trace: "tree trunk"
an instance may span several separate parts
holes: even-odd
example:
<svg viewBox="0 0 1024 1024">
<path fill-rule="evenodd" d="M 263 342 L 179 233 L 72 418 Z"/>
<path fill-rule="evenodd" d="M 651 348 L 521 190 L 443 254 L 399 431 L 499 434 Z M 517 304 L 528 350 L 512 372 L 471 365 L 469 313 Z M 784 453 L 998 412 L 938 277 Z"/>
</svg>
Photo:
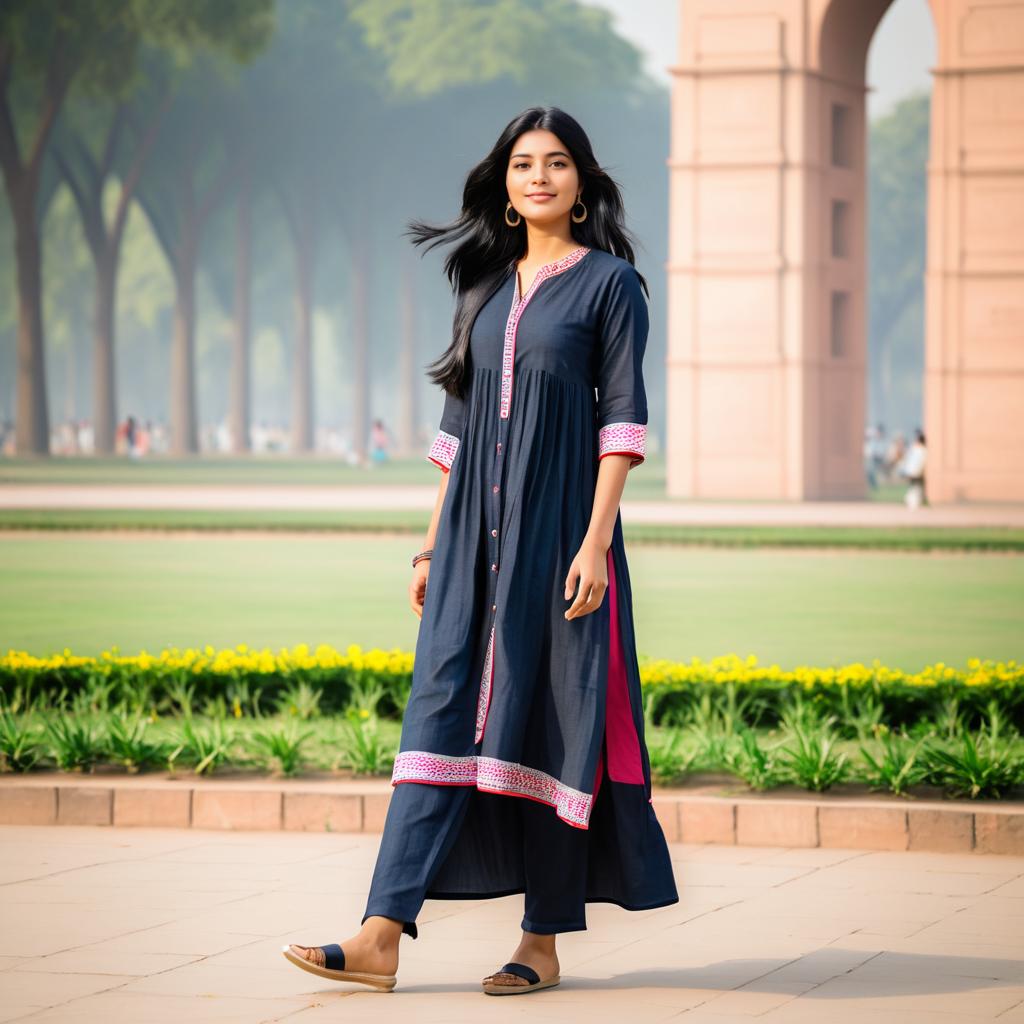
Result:
<svg viewBox="0 0 1024 1024">
<path fill-rule="evenodd" d="M 118 248 L 107 245 L 101 257 L 95 261 L 96 287 L 94 317 L 94 385 L 93 412 L 95 448 L 96 455 L 109 455 L 114 453 L 117 418 L 116 398 L 115 345 L 115 310 L 119 255 Z"/>
<path fill-rule="evenodd" d="M 0 38 L 0 164 L 14 224 L 15 240 L 18 316 L 17 345 L 17 407 L 15 417 L 15 449 L 20 454 L 49 455 L 49 421 L 46 389 L 40 230 L 36 209 L 43 159 L 51 133 L 75 68 L 67 61 L 62 36 L 56 33 L 45 75 L 43 106 L 23 160 L 10 104 L 10 84 L 15 50 L 9 41 Z"/>
<path fill-rule="evenodd" d="M 315 257 L 315 235 L 312 221 L 313 215 L 304 201 L 300 206 L 294 238 L 296 265 L 295 315 L 296 321 L 293 354 L 291 446 L 292 453 L 309 452 L 313 449 L 312 338 L 312 323 L 313 281 Z"/>
<path fill-rule="evenodd" d="M 198 253 L 198 237 L 191 222 L 185 229 L 180 245 L 175 270 L 176 291 L 171 359 L 171 424 L 170 453 L 177 457 L 199 453 L 195 384 L 195 287 Z"/>
<path fill-rule="evenodd" d="M 353 450 L 360 464 L 366 464 L 368 452 L 369 402 L 369 300 L 370 278 L 368 267 L 371 256 L 368 235 L 367 217 L 363 214 L 353 235 L 352 252 L 352 371 L 351 375 L 352 397 L 352 438 Z"/>
<path fill-rule="evenodd" d="M 68 343 L 64 362 L 65 368 L 63 415 L 62 419 L 65 423 L 77 419 L 77 395 L 76 391 L 77 363 L 77 332 L 72 331 L 68 339 Z"/>
<path fill-rule="evenodd" d="M 891 330 L 887 330 L 882 339 L 881 350 L 879 354 L 880 380 L 879 401 L 880 415 L 884 424 L 891 425 L 893 412 L 892 407 L 892 335 Z"/>
<path fill-rule="evenodd" d="M 251 189 L 247 175 L 243 180 L 238 199 L 236 229 L 236 252 L 233 330 L 229 420 L 231 431 L 233 451 L 240 454 L 250 452 L 251 386 L 250 373 L 251 293 Z"/>
<path fill-rule="evenodd" d="M 12 206 L 14 212 L 18 302 L 16 448 L 18 454 L 49 455 L 49 422 L 46 383 L 43 317 L 41 295 L 41 252 L 39 230 L 35 214 L 35 188 L 24 187 Z"/>
</svg>

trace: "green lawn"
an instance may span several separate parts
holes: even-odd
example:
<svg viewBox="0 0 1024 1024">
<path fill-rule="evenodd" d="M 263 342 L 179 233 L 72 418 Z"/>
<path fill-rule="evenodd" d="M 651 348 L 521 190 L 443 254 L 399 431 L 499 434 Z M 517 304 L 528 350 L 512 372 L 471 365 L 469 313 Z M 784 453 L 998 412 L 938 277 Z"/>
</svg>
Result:
<svg viewBox="0 0 1024 1024">
<path fill-rule="evenodd" d="M 0 530 L 52 531 L 57 530 L 155 530 L 163 532 L 202 531 L 212 533 L 231 531 L 261 531 L 311 533 L 405 533 L 417 537 L 424 535 L 430 520 L 429 510 L 395 509 L 180 510 L 144 509 L 0 509 Z M 1024 552 L 1024 529 L 1008 527 L 963 527 L 900 526 L 896 527 L 733 525 L 721 526 L 625 523 L 626 542 L 686 545 L 868 548 L 911 551 L 944 550 Z"/>
<path fill-rule="evenodd" d="M 124 654 L 173 646 L 292 646 L 298 643 L 414 648 L 419 621 L 408 607 L 406 592 L 416 537 L 326 535 L 301 537 L 44 535 L 18 539 L 0 537 L 0 649 L 23 649 L 39 655 L 66 647 L 90 655 L 117 645 Z M 640 654 L 681 660 L 736 652 L 789 668 L 799 664 L 836 664 L 877 659 L 910 672 L 937 661 L 962 666 L 968 657 L 1021 660 L 1024 650 L 1020 624 L 1024 610 L 1024 558 L 989 554 L 702 548 L 633 543 L 629 549 Z"/>
</svg>

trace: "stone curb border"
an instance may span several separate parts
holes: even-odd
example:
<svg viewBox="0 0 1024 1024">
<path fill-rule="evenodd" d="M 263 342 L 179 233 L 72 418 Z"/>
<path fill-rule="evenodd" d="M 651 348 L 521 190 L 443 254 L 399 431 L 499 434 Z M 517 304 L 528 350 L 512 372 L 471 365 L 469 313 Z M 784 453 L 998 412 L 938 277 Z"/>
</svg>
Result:
<svg viewBox="0 0 1024 1024">
<path fill-rule="evenodd" d="M 304 784 L 295 779 L 283 784 L 156 781 L 134 778 L 128 781 L 0 781 L 0 824 L 188 828 L 219 830 L 277 830 L 381 833 L 390 799 L 390 785 Z M 843 798 L 776 799 L 692 795 L 655 789 L 653 806 L 668 841 L 748 846 L 893 850 L 1024 855 L 1024 804 L 974 806 L 965 802 L 929 802 L 898 804 L 890 801 Z"/>
</svg>

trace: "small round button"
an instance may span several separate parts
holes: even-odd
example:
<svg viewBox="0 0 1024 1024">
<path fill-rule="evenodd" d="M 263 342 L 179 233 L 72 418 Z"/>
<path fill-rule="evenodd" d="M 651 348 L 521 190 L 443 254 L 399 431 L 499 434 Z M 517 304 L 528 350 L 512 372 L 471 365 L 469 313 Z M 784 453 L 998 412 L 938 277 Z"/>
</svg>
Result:
<svg viewBox="0 0 1024 1024">
<path fill-rule="evenodd" d="M 497 537 L 498 532 L 497 529 L 492 529 L 491 532 L 492 537 Z"/>
<path fill-rule="evenodd" d="M 496 611 L 496 604 L 492 604 L 492 612 L 495 611 Z"/>
<path fill-rule="evenodd" d="M 496 446 L 497 450 L 500 451 L 502 447 L 502 446 L 501 442 L 498 442 Z"/>
<path fill-rule="evenodd" d="M 494 485 L 492 489 L 494 493 L 498 493 L 499 489 L 499 485 Z"/>
<path fill-rule="evenodd" d="M 497 564 L 493 563 L 491 567 L 492 571 L 497 572 L 498 567 Z"/>
</svg>

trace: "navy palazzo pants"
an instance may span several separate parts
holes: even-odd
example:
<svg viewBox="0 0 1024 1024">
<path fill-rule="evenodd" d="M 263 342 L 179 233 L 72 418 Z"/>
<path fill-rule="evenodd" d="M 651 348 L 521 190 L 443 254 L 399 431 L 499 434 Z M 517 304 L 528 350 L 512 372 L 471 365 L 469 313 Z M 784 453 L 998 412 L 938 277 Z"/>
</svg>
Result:
<svg viewBox="0 0 1024 1024">
<path fill-rule="evenodd" d="M 380 915 L 403 921 L 403 932 L 417 938 L 418 931 L 415 921 L 430 886 L 464 822 L 470 803 L 470 787 L 409 783 L 394 787 L 364 916 Z M 517 799 L 522 829 L 521 855 L 526 882 L 522 930 L 535 933 L 550 934 L 586 929 L 585 909 L 588 832 L 566 826 L 543 803 Z M 467 892 L 461 898 L 492 897 L 498 894 Z M 501 795 L 485 794 L 480 799 L 503 800 Z"/>
</svg>

